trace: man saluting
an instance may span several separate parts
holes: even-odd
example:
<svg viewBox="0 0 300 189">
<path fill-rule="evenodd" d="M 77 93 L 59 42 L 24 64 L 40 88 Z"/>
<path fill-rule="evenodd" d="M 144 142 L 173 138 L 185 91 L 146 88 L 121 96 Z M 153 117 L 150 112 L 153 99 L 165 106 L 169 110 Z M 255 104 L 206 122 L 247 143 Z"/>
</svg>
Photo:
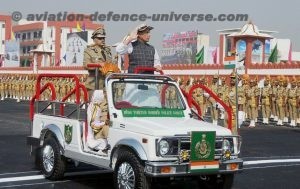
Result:
<svg viewBox="0 0 300 189">
<path fill-rule="evenodd" d="M 150 39 L 150 31 L 154 28 L 145 24 L 142 24 L 133 31 L 131 33 L 123 42 L 117 45 L 116 50 L 120 55 L 124 55 L 128 53 L 129 61 L 128 73 L 134 73 L 135 68 L 138 67 L 152 67 L 156 68 L 157 71 L 161 70 L 161 65 L 160 60 L 158 54 L 156 50 L 152 45 L 148 44 L 148 43 Z M 153 73 L 153 71 L 149 72 L 149 71 L 145 72 L 142 73 L 154 74 Z"/>
</svg>

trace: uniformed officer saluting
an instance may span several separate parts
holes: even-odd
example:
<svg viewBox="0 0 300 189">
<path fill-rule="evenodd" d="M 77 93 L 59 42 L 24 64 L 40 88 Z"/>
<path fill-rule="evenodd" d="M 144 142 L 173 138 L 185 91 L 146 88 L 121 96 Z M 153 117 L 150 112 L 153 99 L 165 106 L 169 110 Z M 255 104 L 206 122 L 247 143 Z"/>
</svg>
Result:
<svg viewBox="0 0 300 189">
<path fill-rule="evenodd" d="M 84 54 L 84 58 L 83 63 L 84 67 L 88 70 L 89 74 L 89 75 L 86 81 L 85 85 L 88 91 L 96 90 L 95 89 L 95 68 L 89 68 L 88 69 L 87 64 L 94 63 L 98 63 L 104 65 L 104 62 L 111 62 L 112 60 L 111 49 L 105 45 L 105 40 L 106 34 L 104 29 L 102 28 L 97 28 L 92 34 L 91 38 L 93 39 L 94 43 L 95 44 L 90 45 L 85 49 Z M 105 76 L 101 75 L 98 78 L 98 82 L 99 86 L 96 88 L 101 89 L 102 89 L 104 85 L 104 77 Z"/>
</svg>

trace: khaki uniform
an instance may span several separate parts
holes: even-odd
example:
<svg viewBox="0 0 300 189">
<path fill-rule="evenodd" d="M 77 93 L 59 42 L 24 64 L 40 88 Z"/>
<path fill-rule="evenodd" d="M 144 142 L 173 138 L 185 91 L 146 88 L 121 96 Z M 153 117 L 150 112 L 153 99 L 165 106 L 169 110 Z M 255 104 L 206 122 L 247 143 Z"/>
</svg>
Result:
<svg viewBox="0 0 300 189">
<path fill-rule="evenodd" d="M 91 45 L 86 48 L 84 52 L 84 58 L 83 63 L 86 70 L 87 68 L 89 72 L 89 75 L 85 84 L 86 88 L 89 90 L 94 90 L 95 88 L 95 68 L 88 68 L 87 65 L 87 64 L 91 63 L 110 62 L 112 61 L 112 57 L 110 48 L 106 47 L 102 47 L 95 45 Z M 102 88 L 103 88 L 104 84 L 104 76 L 100 74 L 99 75 L 98 81 L 99 83 L 99 87 Z"/>
<path fill-rule="evenodd" d="M 226 94 L 224 102 L 231 108 L 232 112 L 232 128 L 233 134 L 237 134 L 236 117 L 236 107 L 237 109 L 236 100 L 236 91 L 235 86 L 231 86 L 233 87 L 227 88 L 229 89 L 227 93 Z M 228 116 L 226 112 L 225 111 L 224 126 L 227 127 L 228 127 L 228 122 L 227 124 L 228 118 Z"/>
<path fill-rule="evenodd" d="M 108 110 L 108 105 L 106 100 L 105 100 L 99 104 L 94 104 L 94 108 L 92 113 L 91 124 L 92 129 L 93 127 L 94 135 L 95 139 L 101 139 L 99 138 L 107 139 L 108 135 L 109 127 Z M 100 122 L 104 122 L 106 124 L 99 128 L 94 126 L 93 123 L 93 122 L 98 119 L 99 119 Z"/>
<path fill-rule="evenodd" d="M 294 87 L 290 89 L 289 89 L 287 97 L 288 97 L 287 100 L 288 98 L 289 113 L 291 121 L 291 126 L 296 126 L 297 114 L 297 90 L 296 86 Z"/>
<path fill-rule="evenodd" d="M 267 85 L 267 86 L 265 85 L 263 89 L 262 87 L 261 96 L 262 113 L 263 119 L 263 123 L 269 124 L 268 123 L 268 121 L 271 115 L 271 101 L 272 89 L 271 87 Z"/>
<path fill-rule="evenodd" d="M 2 76 L 0 83 L 0 100 L 4 100 L 5 96 L 5 82 L 3 77 Z"/>
<path fill-rule="evenodd" d="M 250 120 L 254 120 L 257 119 L 258 104 L 256 103 L 258 102 L 259 90 L 257 86 L 252 86 L 252 88 L 251 86 L 247 92 L 247 99 L 250 109 L 249 116 Z"/>
<path fill-rule="evenodd" d="M 177 108 L 178 106 L 178 102 L 176 94 L 176 88 L 172 86 L 170 86 L 166 91 L 167 107 L 170 108 Z"/>
<path fill-rule="evenodd" d="M 276 81 L 272 82 L 271 83 L 271 91 L 272 89 L 271 96 L 271 118 L 274 118 L 275 121 L 278 121 L 278 109 L 276 101 L 277 96 L 278 82 Z"/>
<path fill-rule="evenodd" d="M 283 122 L 282 124 L 285 115 L 284 110 L 285 112 L 285 105 L 287 102 L 286 97 L 286 93 L 285 95 L 286 90 L 283 86 L 279 86 L 277 90 L 276 101 L 276 102 L 278 109 L 278 120 L 277 125 L 283 125 Z"/>
<path fill-rule="evenodd" d="M 213 123 L 213 124 L 217 125 L 217 123 L 219 116 L 218 117 L 219 112 L 218 114 L 218 109 L 212 105 L 215 103 L 215 100 L 211 100 L 210 103 L 211 101 L 211 112 Z M 212 84 L 210 88 L 212 92 L 216 94 L 217 96 L 219 93 L 219 89 L 218 80 L 216 81 Z M 217 77 L 213 79 L 218 79 Z"/>
</svg>

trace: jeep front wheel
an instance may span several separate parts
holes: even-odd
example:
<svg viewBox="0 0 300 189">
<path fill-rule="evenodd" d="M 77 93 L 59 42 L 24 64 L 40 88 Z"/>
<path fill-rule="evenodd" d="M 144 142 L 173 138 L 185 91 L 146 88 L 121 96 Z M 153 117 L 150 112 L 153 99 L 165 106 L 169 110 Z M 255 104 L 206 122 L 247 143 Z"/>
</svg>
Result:
<svg viewBox="0 0 300 189">
<path fill-rule="evenodd" d="M 43 173 L 47 179 L 53 180 L 57 180 L 63 178 L 66 167 L 66 163 L 64 158 L 60 153 L 60 149 L 59 145 L 56 140 L 52 137 L 46 139 L 40 153 L 41 161 L 41 168 Z"/>
<path fill-rule="evenodd" d="M 115 188 L 118 189 L 150 189 L 151 182 L 149 178 L 147 178 L 144 174 L 144 167 L 141 163 L 139 159 L 131 152 L 130 151 L 122 150 L 118 156 L 118 157 L 114 170 L 114 180 Z"/>
</svg>

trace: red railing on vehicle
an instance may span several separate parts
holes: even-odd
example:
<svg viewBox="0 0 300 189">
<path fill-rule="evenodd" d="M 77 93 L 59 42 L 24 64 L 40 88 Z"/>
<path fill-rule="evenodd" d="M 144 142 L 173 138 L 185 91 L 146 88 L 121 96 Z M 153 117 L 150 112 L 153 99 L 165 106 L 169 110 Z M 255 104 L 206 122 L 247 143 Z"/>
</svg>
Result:
<svg viewBox="0 0 300 189">
<path fill-rule="evenodd" d="M 51 95 L 51 100 L 56 100 L 56 95 L 55 88 L 52 83 L 49 82 L 47 83 L 40 89 L 38 95 L 37 93 L 31 98 L 30 103 L 30 120 L 33 121 L 34 111 L 34 104 L 35 100 L 39 98 L 40 94 L 44 92 L 49 86 L 51 91 L 52 97 Z"/>
<path fill-rule="evenodd" d="M 210 97 L 211 97 L 223 106 L 226 112 L 227 112 L 228 118 L 227 123 L 228 121 L 228 129 L 232 130 L 232 109 L 226 104 L 214 93 L 207 87 L 205 85 L 199 84 L 195 84 L 197 85 L 193 85 L 189 91 L 188 96 L 188 103 L 190 107 L 192 103 L 193 105 L 192 99 L 193 101 L 192 96 L 193 92 L 196 88 L 200 88 L 202 89 L 210 95 Z"/>
<path fill-rule="evenodd" d="M 80 105 L 80 89 L 83 91 L 84 95 L 84 102 L 88 102 L 88 97 L 86 87 L 81 84 L 76 74 L 40 74 L 37 79 L 36 87 L 36 91 L 35 95 L 32 98 L 30 102 L 30 117 L 31 121 L 33 120 L 34 112 L 34 103 L 36 99 L 39 99 L 41 94 L 49 87 L 50 87 L 51 93 L 52 95 L 51 100 L 53 101 L 57 100 L 56 97 L 56 93 L 55 88 L 52 83 L 49 82 L 47 83 L 42 87 L 41 86 L 41 79 L 44 78 L 72 78 L 75 82 L 75 88 L 70 91 L 66 96 L 61 99 L 63 99 L 62 102 L 66 102 L 64 101 L 69 98 L 72 94 L 75 94 L 76 104 Z M 60 113 L 63 117 L 64 111 L 64 105 L 62 104 L 60 104 Z"/>
<path fill-rule="evenodd" d="M 156 68 L 150 67 L 146 67 L 138 66 L 140 67 L 137 67 L 134 69 L 134 73 L 137 74 L 141 72 L 142 71 L 154 71 L 158 72 L 162 75 L 164 75 L 164 72 L 161 70 L 157 70 Z"/>
</svg>

